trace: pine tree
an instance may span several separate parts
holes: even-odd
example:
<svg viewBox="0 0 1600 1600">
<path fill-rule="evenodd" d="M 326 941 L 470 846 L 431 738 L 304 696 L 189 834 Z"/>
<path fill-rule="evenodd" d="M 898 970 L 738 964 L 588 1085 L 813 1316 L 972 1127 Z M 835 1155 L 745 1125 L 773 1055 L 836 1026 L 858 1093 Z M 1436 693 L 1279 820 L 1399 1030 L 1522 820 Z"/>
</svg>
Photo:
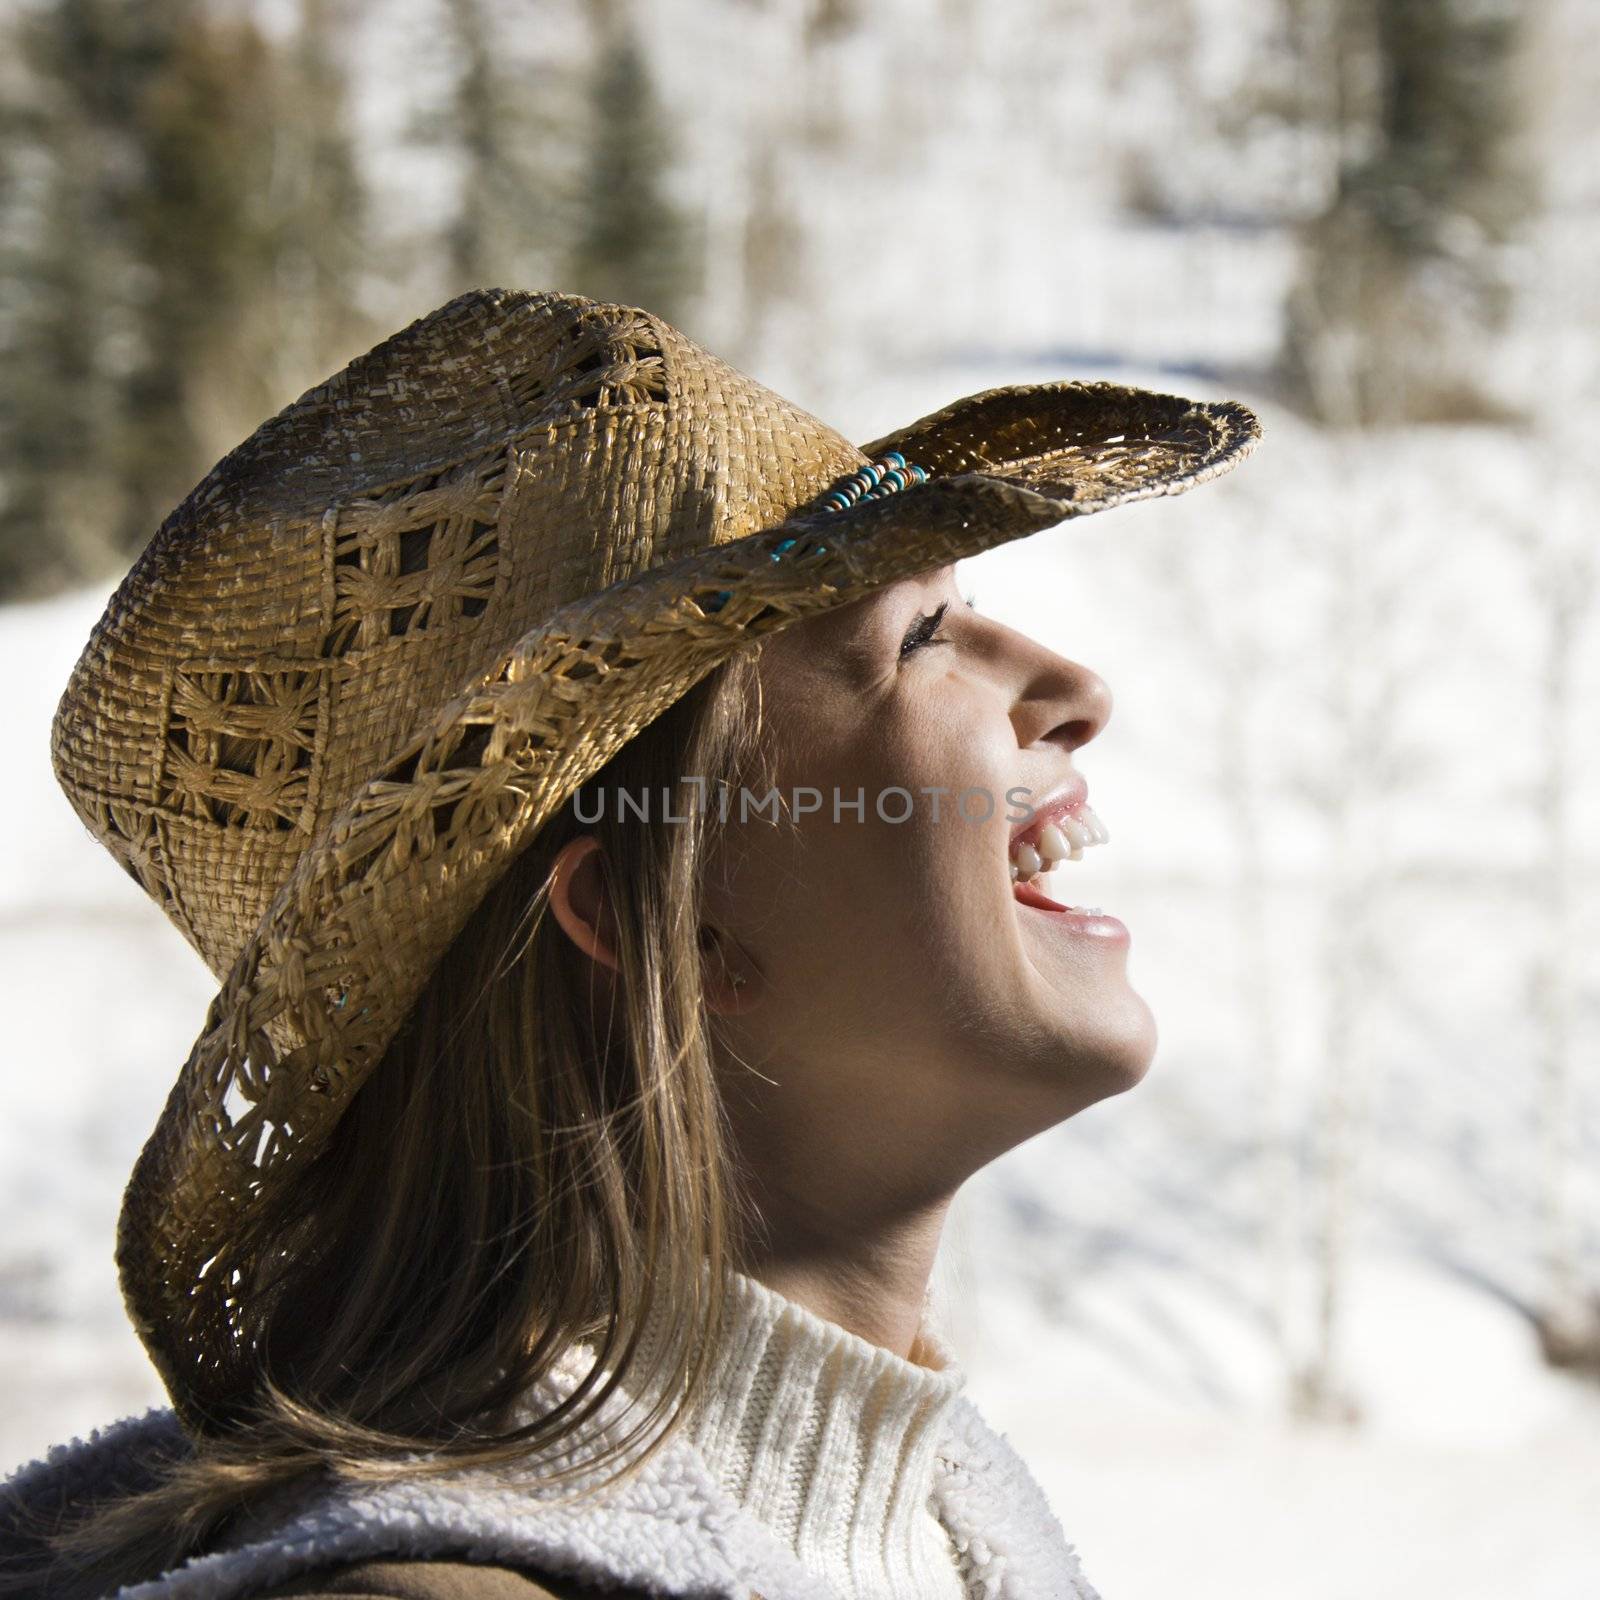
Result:
<svg viewBox="0 0 1600 1600">
<path fill-rule="evenodd" d="M 672 321 L 683 317 L 687 300 L 697 290 L 696 247 L 690 222 L 669 194 L 670 152 L 664 123 L 640 46 L 632 31 L 619 25 L 606 30 L 591 85 L 591 138 L 585 196 L 587 213 L 573 252 L 571 273 L 574 289 L 598 299 L 640 304 Z"/>
<path fill-rule="evenodd" d="M 114 558 L 119 492 L 112 458 L 121 403 L 110 358 L 126 340 L 128 317 L 119 300 L 127 259 L 103 223 L 114 175 L 105 171 L 103 123 L 126 102 L 122 72 L 111 68 L 131 52 L 111 5 L 63 4 L 44 12 L 13 13 L 4 23 L 5 97 L 0 117 L 0 345 L 7 379 L 0 387 L 0 595 L 34 595 L 107 567 Z"/>
<path fill-rule="evenodd" d="M 442 0 L 443 35 L 454 74 L 444 103 L 413 115 L 408 136 L 414 145 L 448 153 L 459 174 L 452 209 L 429 254 L 433 258 L 412 291 L 431 299 L 489 286 L 530 287 L 551 282 L 566 254 L 570 235 L 577 92 L 566 73 L 523 54 L 511 54 L 521 39 L 498 0 Z"/>
<path fill-rule="evenodd" d="M 1532 185 L 1518 158 L 1522 108 L 1518 66 L 1525 19 L 1512 0 L 1340 0 L 1308 20 L 1304 0 L 1294 0 L 1302 34 L 1328 61 L 1322 91 L 1308 96 L 1329 118 L 1328 132 L 1341 154 L 1330 206 L 1306 231 L 1306 263 L 1290 302 L 1285 369 L 1308 409 L 1326 421 L 1351 424 L 1500 414 L 1496 399 L 1481 388 L 1482 341 L 1503 330 L 1512 307 L 1502 254 L 1530 213 Z"/>
<path fill-rule="evenodd" d="M 195 380 L 212 394 L 204 413 L 218 424 L 217 451 L 227 447 L 261 420 L 369 346 L 379 331 L 362 307 L 372 268 L 370 200 L 349 124 L 347 83 L 340 59 L 354 10 L 351 0 L 300 0 L 298 32 L 269 64 L 271 177 L 250 196 L 249 232 L 259 239 L 271 282 L 256 284 L 242 305 L 228 346 L 246 359 L 209 362 Z"/>
<path fill-rule="evenodd" d="M 0 344 L 9 377 L 0 401 L 0 593 L 42 592 L 66 582 L 104 576 L 142 548 L 168 511 L 239 436 L 355 351 L 362 331 L 354 307 L 362 255 L 360 178 L 342 120 L 342 86 L 331 60 L 330 0 L 303 0 L 301 39 L 288 53 L 273 47 L 249 18 L 193 0 L 130 8 L 117 0 L 47 0 L 6 24 L 8 88 L 0 126 Z"/>
<path fill-rule="evenodd" d="M 122 551 L 136 551 L 231 440 L 213 432 L 194 401 L 197 379 L 228 350 L 237 361 L 236 332 L 241 316 L 257 296 L 272 293 L 274 264 L 269 233 L 252 198 L 266 187 L 272 156 L 271 64 L 267 45 L 251 21 L 214 18 L 201 6 L 151 8 L 166 24 L 151 24 L 152 54 L 129 105 L 125 126 L 139 163 L 119 207 L 142 284 L 131 308 L 136 335 L 134 360 L 125 382 L 120 458 L 124 498 L 115 538 Z"/>
</svg>

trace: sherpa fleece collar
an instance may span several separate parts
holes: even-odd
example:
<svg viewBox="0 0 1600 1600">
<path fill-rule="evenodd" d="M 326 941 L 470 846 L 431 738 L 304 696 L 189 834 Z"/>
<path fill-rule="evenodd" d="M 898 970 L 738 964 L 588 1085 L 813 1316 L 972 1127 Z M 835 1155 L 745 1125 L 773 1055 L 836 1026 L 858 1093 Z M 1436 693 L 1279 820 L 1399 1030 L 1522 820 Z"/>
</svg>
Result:
<svg viewBox="0 0 1600 1600">
<path fill-rule="evenodd" d="M 604 1496 L 563 1505 L 539 1484 L 531 1465 L 473 1470 L 373 1485 L 318 1486 L 214 1548 L 155 1579 L 119 1589 L 116 1600 L 240 1600 L 324 1567 L 380 1557 L 445 1557 L 501 1563 L 608 1586 L 626 1586 L 703 1600 L 838 1600 L 765 1526 L 724 1492 L 684 1436 L 676 1435 L 634 1475 L 608 1489 Z M 1038 1483 L 1009 1443 L 963 1395 L 955 1401 L 939 1453 L 933 1493 L 938 1513 L 952 1533 L 972 1600 L 1099 1600 Z M 0 1492 L 0 1528 L 21 1508 L 68 1505 L 138 1481 L 140 1463 L 187 1448 L 173 1412 L 158 1408 L 62 1446 L 15 1474 Z"/>
</svg>

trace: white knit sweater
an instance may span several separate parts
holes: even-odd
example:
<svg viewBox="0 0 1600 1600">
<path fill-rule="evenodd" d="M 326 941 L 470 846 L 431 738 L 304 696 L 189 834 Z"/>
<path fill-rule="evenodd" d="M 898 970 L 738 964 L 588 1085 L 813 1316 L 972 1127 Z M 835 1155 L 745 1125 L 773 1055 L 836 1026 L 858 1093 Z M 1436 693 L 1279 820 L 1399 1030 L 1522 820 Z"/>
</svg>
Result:
<svg viewBox="0 0 1600 1600">
<path fill-rule="evenodd" d="M 1040 1488 L 1004 1437 L 991 1429 L 962 1392 L 966 1378 L 926 1311 L 910 1362 L 843 1329 L 747 1277 L 730 1279 L 728 1339 L 718 1348 L 711 1398 L 644 1467 L 587 1499 L 542 1481 L 550 1466 L 578 1463 L 574 1450 L 547 1450 L 508 1467 L 366 1485 L 297 1489 L 232 1532 L 227 1543 L 155 1579 L 119 1591 L 120 1600 L 238 1600 L 321 1567 L 376 1557 L 454 1556 L 699 1600 L 1097 1600 Z M 18 1509 L 81 1502 L 108 1483 L 136 1483 L 140 1458 L 187 1448 L 172 1412 L 158 1409 L 62 1447 L 12 1477 L 0 1492 L 0 1545 Z M 570 1391 L 594 1357 L 577 1347 L 529 1395 L 529 1410 L 547 1408 Z M 636 1417 L 620 1390 L 601 1411 L 606 1432 Z"/>
<path fill-rule="evenodd" d="M 734 1274 L 727 1301 L 731 1335 L 720 1346 L 708 1403 L 695 1415 L 691 1433 L 720 1487 L 769 1528 L 806 1567 L 826 1580 L 843 1600 L 893 1600 L 913 1595 L 929 1600 L 965 1600 L 957 1552 L 933 1502 L 936 1449 L 966 1378 L 925 1315 L 910 1362 L 826 1320 L 743 1274 Z"/>
</svg>

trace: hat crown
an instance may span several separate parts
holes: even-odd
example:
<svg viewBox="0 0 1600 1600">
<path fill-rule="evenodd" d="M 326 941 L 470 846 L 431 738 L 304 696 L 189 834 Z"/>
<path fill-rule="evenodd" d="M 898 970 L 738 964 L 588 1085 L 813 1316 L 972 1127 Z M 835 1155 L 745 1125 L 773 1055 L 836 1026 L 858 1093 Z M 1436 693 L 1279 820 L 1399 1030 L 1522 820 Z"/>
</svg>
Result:
<svg viewBox="0 0 1600 1600">
<path fill-rule="evenodd" d="M 490 290 L 466 293 L 383 342 L 273 417 L 214 467 L 165 521 L 110 603 L 70 679 L 51 736 L 57 777 L 85 824 L 174 921 L 219 978 L 227 973 L 306 846 L 434 708 L 495 664 L 531 628 L 562 605 L 677 557 L 773 525 L 866 457 L 829 427 L 719 360 L 649 312 L 566 295 Z M 113 708 L 126 737 L 112 749 L 82 707 Z"/>
</svg>

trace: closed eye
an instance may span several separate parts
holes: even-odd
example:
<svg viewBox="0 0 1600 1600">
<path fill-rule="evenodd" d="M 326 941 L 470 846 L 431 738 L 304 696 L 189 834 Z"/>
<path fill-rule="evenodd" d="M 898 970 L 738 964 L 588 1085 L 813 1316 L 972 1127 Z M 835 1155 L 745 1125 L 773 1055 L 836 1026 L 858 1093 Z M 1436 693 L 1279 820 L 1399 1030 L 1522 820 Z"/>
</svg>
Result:
<svg viewBox="0 0 1600 1600">
<path fill-rule="evenodd" d="M 949 608 L 949 601 L 941 603 L 932 613 L 920 615 L 913 621 L 902 641 L 899 653 L 902 659 L 919 648 L 931 644 L 941 644 L 951 642 L 938 636 L 938 631 Z M 975 596 L 969 595 L 963 597 L 967 607 L 975 609 Z"/>
</svg>

